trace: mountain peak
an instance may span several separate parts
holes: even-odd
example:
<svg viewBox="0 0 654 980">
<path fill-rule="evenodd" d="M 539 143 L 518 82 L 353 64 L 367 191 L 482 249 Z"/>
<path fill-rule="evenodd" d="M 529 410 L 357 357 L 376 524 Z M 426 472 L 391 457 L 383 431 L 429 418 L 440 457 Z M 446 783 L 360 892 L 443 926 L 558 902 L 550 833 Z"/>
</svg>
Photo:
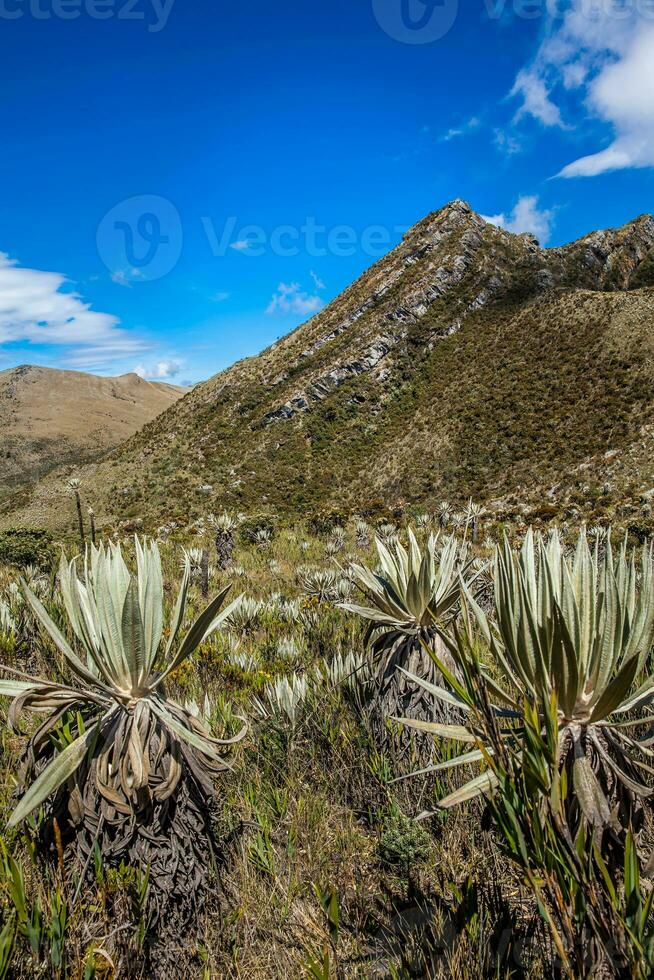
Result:
<svg viewBox="0 0 654 980">
<path fill-rule="evenodd" d="M 404 235 L 404 241 L 413 241 L 423 238 L 427 240 L 436 237 L 439 242 L 443 240 L 443 236 L 450 234 L 457 234 L 461 229 L 475 227 L 481 228 L 486 222 L 475 212 L 467 202 L 461 199 L 455 199 L 437 210 L 429 214 L 412 226 Z"/>
<path fill-rule="evenodd" d="M 265 506 L 292 513 L 316 506 L 356 511 L 409 504 L 431 506 L 438 499 L 494 501 L 532 498 L 541 504 L 546 490 L 566 477 L 578 484 L 578 468 L 590 457 L 630 446 L 654 414 L 654 342 L 650 328 L 654 313 L 654 267 L 654 220 L 646 214 L 618 230 L 599 231 L 562 248 L 542 249 L 530 234 L 515 235 L 486 222 L 463 200 L 455 199 L 414 225 L 399 244 L 314 317 L 258 356 L 238 363 L 194 389 L 87 474 L 90 494 L 109 522 L 121 521 L 125 486 L 146 523 L 195 519 L 208 508 L 205 487 L 211 486 L 221 506 L 240 509 Z M 28 514 L 70 513 L 69 502 L 46 485 L 37 489 Z"/>
<path fill-rule="evenodd" d="M 469 203 L 462 199 L 457 198 L 449 202 L 440 209 L 440 213 L 451 213 L 453 212 L 472 215 L 475 213 Z"/>
</svg>

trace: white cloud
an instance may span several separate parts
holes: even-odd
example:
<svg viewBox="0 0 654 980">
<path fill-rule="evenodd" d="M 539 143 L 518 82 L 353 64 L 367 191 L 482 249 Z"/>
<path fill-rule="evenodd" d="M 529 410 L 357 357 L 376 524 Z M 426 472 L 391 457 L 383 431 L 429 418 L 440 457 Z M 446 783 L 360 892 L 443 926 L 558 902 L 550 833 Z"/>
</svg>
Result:
<svg viewBox="0 0 654 980">
<path fill-rule="evenodd" d="M 535 72 L 523 69 L 518 75 L 511 93 L 512 96 L 521 96 L 524 102 L 516 115 L 516 121 L 528 114 L 534 117 L 547 126 L 558 126 L 563 127 L 563 121 L 560 110 L 550 98 L 545 80 Z"/>
<path fill-rule="evenodd" d="M 314 282 L 316 290 L 320 291 L 326 288 L 325 284 L 319 276 L 311 269 L 310 275 Z"/>
<path fill-rule="evenodd" d="M 317 294 L 311 295 L 303 291 L 298 283 L 287 284 L 282 282 L 273 296 L 266 310 L 267 315 L 278 315 L 282 316 L 295 315 L 305 316 L 316 313 L 324 305 L 322 300 Z"/>
<path fill-rule="evenodd" d="M 247 240 L 238 240 L 230 244 L 231 248 L 238 251 L 243 251 L 247 250 L 250 246 L 250 242 Z"/>
<path fill-rule="evenodd" d="M 78 293 L 69 288 L 69 280 L 60 274 L 21 267 L 5 253 L 0 252 L 0 344 L 54 345 L 69 348 L 65 356 L 66 361 L 70 366 L 83 367 L 110 362 L 124 356 L 134 356 L 135 352 L 145 349 L 146 343 L 120 328 L 118 318 L 110 314 L 93 311 L 89 303 L 84 302 Z"/>
<path fill-rule="evenodd" d="M 554 218 L 554 211 L 545 209 L 539 209 L 539 200 L 537 196 L 522 195 L 518 200 L 513 210 L 507 214 L 503 213 L 493 216 L 481 216 L 489 223 L 516 234 L 530 233 L 536 237 L 542 245 L 546 244 L 550 239 Z"/>
<path fill-rule="evenodd" d="M 217 292 L 210 298 L 215 302 L 224 302 L 230 298 L 230 293 L 225 291 L 221 292 Z"/>
<path fill-rule="evenodd" d="M 654 9 L 650 14 L 643 4 L 625 4 L 616 0 L 599 4 L 583 0 L 571 0 L 563 17 L 548 19 L 544 38 L 533 62 L 519 73 L 512 94 L 523 97 L 517 116 L 531 115 L 547 126 L 563 126 L 564 122 L 559 103 L 574 99 L 577 110 L 608 125 L 612 135 L 610 145 L 566 164 L 559 175 L 565 177 L 593 176 L 613 170 L 654 166 Z"/>
<path fill-rule="evenodd" d="M 170 360 L 164 360 L 157 362 L 153 376 L 157 379 L 163 380 L 176 377 L 180 372 L 182 368 L 182 364 L 176 360 L 172 359 Z"/>
<path fill-rule="evenodd" d="M 133 371 L 143 379 L 166 381 L 175 378 L 180 372 L 183 365 L 179 360 L 172 359 L 161 360 L 152 365 L 147 366 L 142 363 L 134 367 Z"/>
</svg>

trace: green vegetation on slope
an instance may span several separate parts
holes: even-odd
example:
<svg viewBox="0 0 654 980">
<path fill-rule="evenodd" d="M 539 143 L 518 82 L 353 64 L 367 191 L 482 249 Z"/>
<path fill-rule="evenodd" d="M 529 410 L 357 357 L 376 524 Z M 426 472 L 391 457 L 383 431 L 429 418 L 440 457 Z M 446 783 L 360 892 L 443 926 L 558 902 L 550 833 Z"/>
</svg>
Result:
<svg viewBox="0 0 654 980">
<path fill-rule="evenodd" d="M 634 507 L 654 475 L 638 445 L 652 412 L 654 388 L 651 330 L 654 314 L 654 294 L 647 284 L 654 240 L 654 220 L 645 216 L 616 231 L 598 232 L 562 249 L 542 250 L 530 236 L 515 236 L 487 224 L 459 201 L 416 224 L 401 244 L 310 321 L 256 357 L 241 362 L 197 388 L 99 464 L 80 471 L 101 527 L 137 520 L 147 527 L 175 520 L 183 524 L 219 505 L 242 509 L 274 510 L 292 517 L 319 508 L 353 513 L 417 505 L 443 497 L 463 501 L 472 496 L 499 511 L 519 505 L 566 510 L 583 482 L 594 496 L 618 471 L 625 504 Z M 0 523 L 63 527 L 68 523 L 60 475 L 3 504 Z"/>
</svg>

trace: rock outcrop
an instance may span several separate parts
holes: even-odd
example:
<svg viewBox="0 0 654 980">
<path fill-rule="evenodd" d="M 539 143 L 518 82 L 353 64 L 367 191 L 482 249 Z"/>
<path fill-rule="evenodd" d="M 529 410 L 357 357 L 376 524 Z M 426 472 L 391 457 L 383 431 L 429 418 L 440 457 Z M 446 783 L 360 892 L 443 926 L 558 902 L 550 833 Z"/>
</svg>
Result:
<svg viewBox="0 0 654 980">
<path fill-rule="evenodd" d="M 130 516 L 141 506 L 144 519 L 156 526 L 224 507 L 268 507 L 296 512 L 317 505 L 351 510 L 471 497 L 511 507 L 515 501 L 537 500 L 553 507 L 548 491 L 598 479 L 616 482 L 618 470 L 639 470 L 634 485 L 649 479 L 640 446 L 654 413 L 654 218 L 645 215 L 618 229 L 595 232 L 565 247 L 544 250 L 532 235 L 515 235 L 488 223 L 458 199 L 414 225 L 394 248 L 313 318 L 256 357 L 245 360 L 199 386 L 87 474 L 89 494 L 106 521 L 117 522 L 126 505 L 115 487 L 131 485 Z M 6 505 L 3 523 L 35 520 L 56 523 L 70 507 L 48 480 L 29 497 Z"/>
</svg>

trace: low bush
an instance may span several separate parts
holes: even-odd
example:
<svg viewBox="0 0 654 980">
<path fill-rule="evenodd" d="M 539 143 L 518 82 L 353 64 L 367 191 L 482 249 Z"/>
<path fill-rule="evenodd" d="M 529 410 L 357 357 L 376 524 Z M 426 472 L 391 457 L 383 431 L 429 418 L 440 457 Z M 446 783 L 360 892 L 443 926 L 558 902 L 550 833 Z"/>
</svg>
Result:
<svg viewBox="0 0 654 980">
<path fill-rule="evenodd" d="M 0 563 L 11 565 L 22 568 L 32 565 L 45 569 L 50 567 L 54 554 L 51 535 L 46 530 L 20 529 L 13 529 L 0 533 Z"/>
<path fill-rule="evenodd" d="M 239 530 L 241 541 L 246 544 L 256 542 L 257 538 L 258 532 L 263 531 L 269 532 L 271 539 L 274 537 L 278 529 L 277 524 L 273 516 L 266 514 L 256 514 L 245 519 L 242 523 Z"/>
</svg>

